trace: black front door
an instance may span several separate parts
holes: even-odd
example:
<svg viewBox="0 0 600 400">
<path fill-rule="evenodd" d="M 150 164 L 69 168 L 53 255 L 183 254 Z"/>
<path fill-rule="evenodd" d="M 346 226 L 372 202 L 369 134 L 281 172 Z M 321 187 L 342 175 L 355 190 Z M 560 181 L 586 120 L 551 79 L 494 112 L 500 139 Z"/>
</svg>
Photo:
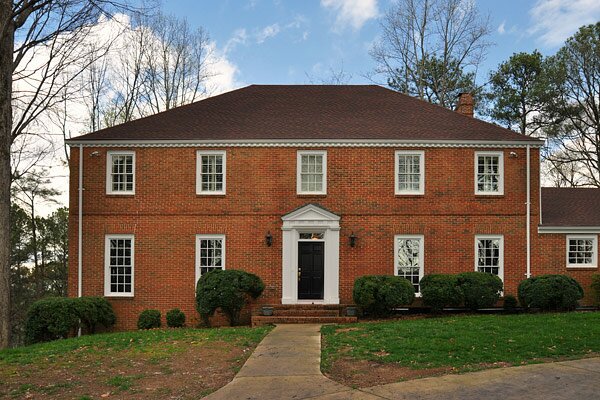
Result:
<svg viewBox="0 0 600 400">
<path fill-rule="evenodd" d="M 298 299 L 323 299 L 324 283 L 324 242 L 298 242 Z"/>
</svg>

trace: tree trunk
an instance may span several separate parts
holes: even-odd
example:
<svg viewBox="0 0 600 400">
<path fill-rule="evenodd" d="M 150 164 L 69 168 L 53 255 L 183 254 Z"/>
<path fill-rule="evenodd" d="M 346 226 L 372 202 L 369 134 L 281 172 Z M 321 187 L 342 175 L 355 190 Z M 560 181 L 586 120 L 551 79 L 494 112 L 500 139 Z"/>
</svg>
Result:
<svg viewBox="0 0 600 400">
<path fill-rule="evenodd" d="M 7 348 L 10 343 L 10 304 L 11 299 L 10 292 L 10 199 L 11 173 L 10 148 L 12 141 L 12 108 L 11 104 L 14 42 L 14 27 L 11 16 L 13 7 L 12 1 L 6 0 L 0 0 L 0 21 L 5 22 L 9 25 L 4 27 L 0 22 L 0 348 Z"/>
</svg>

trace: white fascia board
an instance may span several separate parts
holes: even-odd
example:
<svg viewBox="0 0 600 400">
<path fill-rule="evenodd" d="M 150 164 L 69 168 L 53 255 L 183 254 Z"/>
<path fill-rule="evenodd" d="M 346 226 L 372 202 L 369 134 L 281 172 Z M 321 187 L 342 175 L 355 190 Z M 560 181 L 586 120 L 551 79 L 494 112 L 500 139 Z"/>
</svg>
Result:
<svg viewBox="0 0 600 400">
<path fill-rule="evenodd" d="M 538 226 L 538 233 L 542 234 L 545 233 L 549 234 L 552 233 L 568 234 L 573 233 L 600 233 L 600 226 L 542 226 Z"/>
</svg>

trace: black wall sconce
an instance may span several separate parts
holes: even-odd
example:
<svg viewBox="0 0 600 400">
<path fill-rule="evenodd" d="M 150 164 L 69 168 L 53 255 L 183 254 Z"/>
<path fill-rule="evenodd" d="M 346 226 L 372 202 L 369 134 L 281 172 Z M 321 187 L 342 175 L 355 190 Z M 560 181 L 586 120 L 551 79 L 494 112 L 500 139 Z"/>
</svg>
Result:
<svg viewBox="0 0 600 400">
<path fill-rule="evenodd" d="M 355 247 L 357 238 L 358 237 L 353 234 L 353 231 L 349 237 L 349 241 L 350 247 Z"/>
<path fill-rule="evenodd" d="M 265 237 L 265 241 L 267 246 L 270 247 L 272 246 L 273 238 L 269 230 L 267 234 Z"/>
</svg>

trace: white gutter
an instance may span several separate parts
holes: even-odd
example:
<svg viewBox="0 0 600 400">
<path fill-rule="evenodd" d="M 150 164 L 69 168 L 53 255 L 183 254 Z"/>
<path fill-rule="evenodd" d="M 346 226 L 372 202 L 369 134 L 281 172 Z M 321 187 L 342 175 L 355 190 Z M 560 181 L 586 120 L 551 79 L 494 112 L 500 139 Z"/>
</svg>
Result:
<svg viewBox="0 0 600 400">
<path fill-rule="evenodd" d="M 82 214 L 83 192 L 83 146 L 79 145 L 79 167 L 78 200 L 78 297 L 82 297 Z M 81 336 L 81 327 L 79 327 L 78 336 Z"/>
<path fill-rule="evenodd" d="M 531 278 L 531 229 L 530 225 L 531 209 L 531 184 L 530 179 L 531 175 L 530 166 L 530 147 L 531 146 L 527 145 L 526 150 L 527 165 L 526 166 L 526 177 L 527 181 L 526 186 L 526 194 L 527 198 L 526 207 L 526 225 L 527 235 L 526 237 L 527 255 L 526 265 L 527 264 L 526 278 Z"/>
<path fill-rule="evenodd" d="M 539 226 L 538 229 L 538 233 L 543 234 L 550 234 L 554 233 L 563 234 L 581 234 L 585 233 L 588 234 L 600 234 L 600 226 L 547 226 L 543 227 Z"/>
</svg>

